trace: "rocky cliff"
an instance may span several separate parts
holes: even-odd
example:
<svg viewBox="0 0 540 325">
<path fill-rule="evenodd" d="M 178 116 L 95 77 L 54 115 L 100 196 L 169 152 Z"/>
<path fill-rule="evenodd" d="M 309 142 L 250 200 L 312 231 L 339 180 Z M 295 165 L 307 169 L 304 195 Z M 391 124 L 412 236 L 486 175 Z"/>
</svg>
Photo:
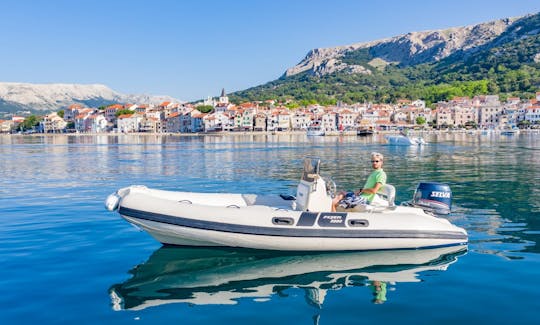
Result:
<svg viewBox="0 0 540 325">
<path fill-rule="evenodd" d="M 284 76 L 289 77 L 304 72 L 320 76 L 340 71 L 348 73 L 371 73 L 370 67 L 374 67 L 391 63 L 399 64 L 401 66 L 405 66 L 438 61 L 449 56 L 457 51 L 466 51 L 480 46 L 492 41 L 506 31 L 518 18 L 507 18 L 469 26 L 439 30 L 416 32 L 412 32 L 386 39 L 331 48 L 320 48 L 311 50 L 300 63 L 286 71 Z M 347 58 L 356 57 L 362 52 L 369 53 L 369 62 L 355 62 Z"/>
</svg>

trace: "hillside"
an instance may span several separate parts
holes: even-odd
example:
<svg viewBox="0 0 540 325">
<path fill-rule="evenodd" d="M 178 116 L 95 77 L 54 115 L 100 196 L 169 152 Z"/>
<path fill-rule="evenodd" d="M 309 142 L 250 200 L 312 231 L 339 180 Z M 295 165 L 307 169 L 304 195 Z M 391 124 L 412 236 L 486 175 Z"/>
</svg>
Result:
<svg viewBox="0 0 540 325">
<path fill-rule="evenodd" d="M 327 49 L 312 49 L 299 64 L 287 70 L 281 78 L 266 84 L 231 94 L 230 98 L 235 101 L 274 99 L 291 99 L 305 102 L 333 103 L 337 101 L 352 102 L 365 101 L 392 102 L 399 98 L 422 98 L 429 102 L 448 99 L 454 96 L 472 96 L 477 94 L 500 93 L 514 96 L 531 97 L 540 87 L 540 13 L 517 18 L 509 18 L 475 25 L 435 31 L 413 32 L 387 39 Z"/>
</svg>

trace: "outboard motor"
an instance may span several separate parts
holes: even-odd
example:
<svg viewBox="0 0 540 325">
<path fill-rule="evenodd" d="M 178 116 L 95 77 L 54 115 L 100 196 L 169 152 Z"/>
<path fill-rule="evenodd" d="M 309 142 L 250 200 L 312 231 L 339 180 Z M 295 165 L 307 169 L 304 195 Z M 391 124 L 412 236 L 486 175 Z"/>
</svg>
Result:
<svg viewBox="0 0 540 325">
<path fill-rule="evenodd" d="M 438 214 L 449 214 L 451 209 L 452 192 L 449 185 L 435 182 L 420 182 L 417 187 L 412 200 L 411 205 Z"/>
</svg>

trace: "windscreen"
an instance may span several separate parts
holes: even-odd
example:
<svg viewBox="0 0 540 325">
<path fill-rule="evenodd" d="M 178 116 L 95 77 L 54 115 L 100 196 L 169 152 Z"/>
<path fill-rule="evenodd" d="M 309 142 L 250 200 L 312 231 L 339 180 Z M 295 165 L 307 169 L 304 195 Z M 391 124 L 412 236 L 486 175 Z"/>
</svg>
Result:
<svg viewBox="0 0 540 325">
<path fill-rule="evenodd" d="M 315 178 L 319 173 L 320 163 L 320 158 L 308 157 L 307 156 L 304 160 L 304 166 L 302 176 L 302 180 L 309 182 L 314 182 Z"/>
</svg>

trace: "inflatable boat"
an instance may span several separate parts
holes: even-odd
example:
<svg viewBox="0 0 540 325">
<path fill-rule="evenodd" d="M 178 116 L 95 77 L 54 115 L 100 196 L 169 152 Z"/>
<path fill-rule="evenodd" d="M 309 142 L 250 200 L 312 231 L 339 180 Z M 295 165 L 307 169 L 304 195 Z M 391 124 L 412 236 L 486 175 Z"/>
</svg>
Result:
<svg viewBox="0 0 540 325">
<path fill-rule="evenodd" d="M 429 248 L 467 244 L 467 232 L 436 213 L 449 213 L 451 205 L 451 192 L 448 185 L 436 183 L 421 183 L 408 207 L 395 205 L 395 188 L 386 184 L 370 205 L 362 205 L 331 213 L 332 200 L 336 187 L 330 179 L 324 179 L 320 174 L 320 158 L 306 158 L 295 197 L 282 195 L 266 196 L 251 194 L 182 192 L 153 189 L 142 186 L 132 186 L 120 189 L 108 197 L 105 203 L 108 210 L 117 211 L 127 221 L 139 227 L 163 244 L 190 246 L 240 247 L 245 248 L 290 251 L 334 251 Z"/>
</svg>

